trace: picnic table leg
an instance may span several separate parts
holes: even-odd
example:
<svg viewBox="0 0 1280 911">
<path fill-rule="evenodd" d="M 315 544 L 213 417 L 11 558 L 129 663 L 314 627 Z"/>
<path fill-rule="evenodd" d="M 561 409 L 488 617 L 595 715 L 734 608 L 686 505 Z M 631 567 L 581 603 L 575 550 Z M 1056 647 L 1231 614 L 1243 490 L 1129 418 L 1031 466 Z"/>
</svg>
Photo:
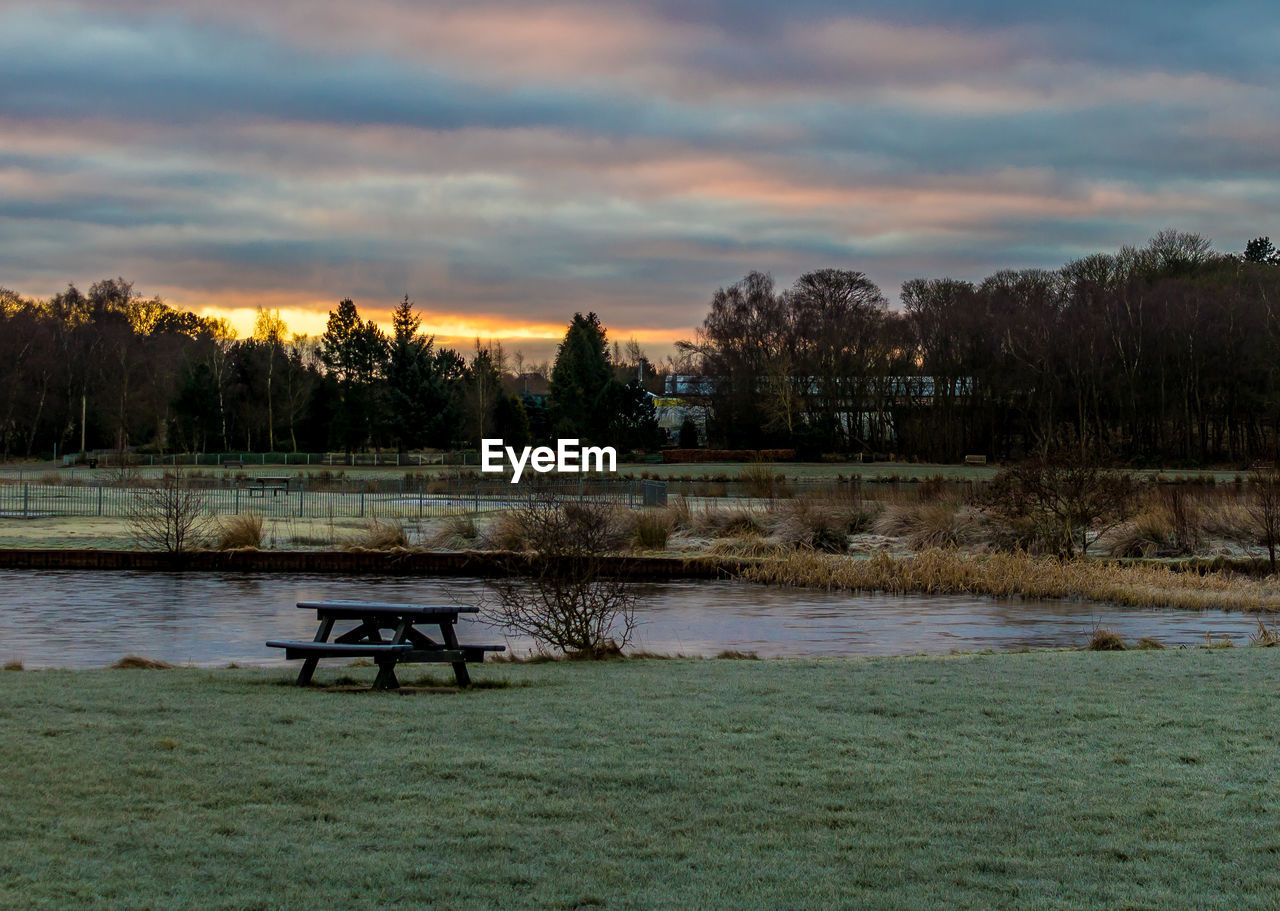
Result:
<svg viewBox="0 0 1280 911">
<path fill-rule="evenodd" d="M 458 643 L 452 622 L 448 620 L 442 620 L 440 626 L 446 649 L 458 649 Z M 465 661 L 452 662 L 456 682 L 459 687 L 469 687 L 471 683 Z"/>
<path fill-rule="evenodd" d="M 394 656 L 377 658 L 379 671 L 371 689 L 376 690 L 390 690 L 399 688 L 399 684 L 394 670 L 396 661 Z"/>
<path fill-rule="evenodd" d="M 377 659 L 379 671 L 372 688 L 376 690 L 399 689 L 399 684 L 395 672 L 396 657 L 393 655 Z M 392 638 L 392 644 L 399 644 L 405 642 L 407 633 L 412 624 L 407 618 L 402 618 L 397 625 L 396 630 Z M 370 631 L 370 638 L 376 641 L 381 641 L 380 631 L 376 627 Z"/>
<path fill-rule="evenodd" d="M 318 664 L 318 657 L 311 657 L 305 659 L 297 680 L 297 686 L 307 686 L 311 681 L 314 672 Z M 334 624 L 333 618 L 325 618 L 321 622 L 313 639 L 316 642 L 326 642 Z"/>
</svg>

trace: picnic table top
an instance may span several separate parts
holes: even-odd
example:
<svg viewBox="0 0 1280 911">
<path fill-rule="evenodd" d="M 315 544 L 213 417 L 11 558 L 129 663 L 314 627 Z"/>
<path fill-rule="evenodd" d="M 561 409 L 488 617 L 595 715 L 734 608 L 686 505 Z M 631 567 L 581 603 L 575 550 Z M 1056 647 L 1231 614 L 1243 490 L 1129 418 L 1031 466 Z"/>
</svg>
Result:
<svg viewBox="0 0 1280 911">
<path fill-rule="evenodd" d="M 287 482 L 291 480 L 290 476 L 278 476 L 256 475 L 248 479 L 251 481 L 262 483 L 271 482 Z"/>
<path fill-rule="evenodd" d="M 356 616 L 381 614 L 408 617 L 431 617 L 454 616 L 460 613 L 478 613 L 480 608 L 473 606 L 410 604 L 384 602 L 340 601 L 304 601 L 296 603 L 299 609 L 316 609 L 318 616 Z"/>
</svg>

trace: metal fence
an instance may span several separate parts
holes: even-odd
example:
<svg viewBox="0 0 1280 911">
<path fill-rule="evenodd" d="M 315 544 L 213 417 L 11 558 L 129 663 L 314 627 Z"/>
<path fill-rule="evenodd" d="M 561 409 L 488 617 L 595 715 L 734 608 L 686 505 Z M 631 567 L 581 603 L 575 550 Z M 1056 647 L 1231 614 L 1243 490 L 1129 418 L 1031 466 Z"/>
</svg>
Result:
<svg viewBox="0 0 1280 911">
<path fill-rule="evenodd" d="M 494 512 L 512 508 L 541 496 L 553 495 L 560 499 L 633 506 L 642 505 L 646 493 L 641 485 L 590 481 L 580 484 L 540 485 L 483 484 L 457 485 L 450 491 L 352 491 L 259 487 L 206 488 L 199 491 L 200 498 L 210 511 L 219 515 L 254 513 L 273 518 L 324 519 L 353 518 L 380 518 L 408 520 Z M 59 517 L 126 517 L 137 512 L 157 492 L 155 487 L 75 486 L 23 483 L 0 485 L 0 517 L 18 518 Z"/>
<path fill-rule="evenodd" d="M 345 467 L 368 466 L 390 467 L 457 466 L 480 465 L 480 453 L 473 450 L 400 452 L 395 450 L 360 452 L 237 452 L 215 453 L 120 453 L 114 450 L 95 450 L 84 454 L 76 453 L 61 456 L 61 466 L 68 467 L 90 461 L 103 466 L 118 466 L 122 464 L 144 467 L 186 466 L 217 467 L 229 465 L 251 467 L 278 466 Z"/>
<path fill-rule="evenodd" d="M 405 475 L 391 478 L 271 476 L 251 471 L 210 476 L 188 475 L 181 479 L 182 486 L 200 490 L 210 509 L 221 516 L 251 512 L 275 518 L 324 519 L 351 518 L 421 519 L 502 511 L 541 496 L 612 504 L 624 507 L 662 506 L 679 499 L 692 508 L 712 508 L 717 503 L 785 500 L 795 498 L 836 499 L 878 499 L 888 496 L 907 499 L 935 495 L 930 483 L 846 479 L 728 480 L 706 479 L 650 479 L 589 476 L 534 476 L 515 485 L 501 477 Z M 0 480 L 0 517 L 69 516 L 128 517 L 138 497 L 156 487 L 136 478 L 114 483 L 105 476 L 99 479 Z M 947 481 L 946 488 L 953 493 L 972 494 L 974 481 Z"/>
</svg>

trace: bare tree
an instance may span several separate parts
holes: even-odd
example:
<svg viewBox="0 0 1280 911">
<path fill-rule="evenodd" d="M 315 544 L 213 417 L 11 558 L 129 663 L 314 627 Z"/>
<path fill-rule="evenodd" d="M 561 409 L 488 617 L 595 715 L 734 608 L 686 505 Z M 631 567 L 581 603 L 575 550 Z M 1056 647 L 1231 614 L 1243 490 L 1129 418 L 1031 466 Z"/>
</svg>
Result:
<svg viewBox="0 0 1280 911">
<path fill-rule="evenodd" d="M 173 470 L 164 474 L 154 486 L 136 490 L 126 513 L 127 521 L 136 542 L 141 548 L 179 554 L 206 543 L 214 526 L 214 516 L 209 504 L 206 491 L 186 486 L 180 467 Z"/>
<path fill-rule="evenodd" d="M 992 482 L 986 496 L 985 507 L 996 521 L 1011 524 L 1030 523 L 1040 541 L 1058 555 L 1070 558 L 1087 554 L 1088 547 L 1101 535 L 1127 517 L 1133 498 L 1132 482 L 1124 473 L 1107 471 L 1095 460 L 1077 455 L 1055 454 L 1028 460 L 1000 473 Z"/>
<path fill-rule="evenodd" d="M 1277 570 L 1276 550 L 1280 537 L 1280 473 L 1275 469 L 1254 469 L 1250 474 L 1250 484 L 1252 488 L 1253 496 L 1249 504 L 1249 512 L 1254 524 L 1259 542 L 1267 547 L 1270 566 L 1270 571 L 1274 574 Z"/>
<path fill-rule="evenodd" d="M 524 542 L 525 552 L 512 555 L 507 564 L 508 575 L 494 584 L 495 598 L 485 605 L 492 622 L 533 638 L 540 647 L 548 647 L 571 657 L 599 658 L 618 653 L 630 643 L 636 623 L 636 595 L 631 582 L 606 572 L 604 556 L 618 547 L 618 532 L 609 508 L 593 503 L 563 502 L 553 495 L 540 495 L 516 508 L 506 516 Z"/>
</svg>

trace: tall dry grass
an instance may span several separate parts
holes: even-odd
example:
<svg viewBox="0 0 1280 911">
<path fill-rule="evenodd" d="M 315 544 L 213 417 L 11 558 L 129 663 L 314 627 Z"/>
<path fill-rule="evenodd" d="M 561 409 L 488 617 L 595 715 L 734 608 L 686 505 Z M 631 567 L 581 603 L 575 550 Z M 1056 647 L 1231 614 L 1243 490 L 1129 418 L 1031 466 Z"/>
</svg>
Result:
<svg viewBox="0 0 1280 911">
<path fill-rule="evenodd" d="M 871 514 L 860 501 L 846 498 L 829 499 L 807 496 L 783 502 L 771 511 L 773 532 L 778 542 L 793 547 L 809 548 L 834 553 L 842 553 L 847 550 L 849 535 L 867 530 L 871 522 Z"/>
<path fill-rule="evenodd" d="M 259 548 L 262 543 L 264 528 L 264 516 L 254 513 L 241 513 L 219 519 L 217 531 L 217 545 L 220 550 L 227 550 L 245 548 Z"/>
<path fill-rule="evenodd" d="M 1252 611 L 1280 611 L 1280 583 L 1273 579 L 1253 579 L 1228 572 L 1210 573 L 1177 572 L 1164 565 L 1122 565 L 1084 560 L 1063 561 L 1020 553 L 966 554 L 953 549 L 932 549 L 899 559 L 880 552 L 866 559 L 851 559 L 802 550 L 744 569 L 741 575 L 748 580 L 762 583 L 852 591 L 940 594 L 971 594 L 997 597 L 1074 598 L 1143 607 L 1163 607 L 1199 610 L 1213 608 Z"/>
<path fill-rule="evenodd" d="M 452 549 L 473 547 L 480 538 L 480 532 L 474 517 L 469 514 L 461 514 L 446 517 L 431 540 L 432 546 Z"/>
<path fill-rule="evenodd" d="M 753 498 L 770 499 L 788 498 L 794 495 L 794 490 L 783 474 L 776 473 L 772 464 L 761 462 L 754 462 L 745 466 L 740 472 L 737 479 L 742 483 L 748 496 Z"/>
<path fill-rule="evenodd" d="M 647 509 L 634 514 L 631 523 L 631 538 L 633 546 L 649 550 L 660 550 L 665 548 L 675 526 L 673 515 L 667 509 Z"/>
<path fill-rule="evenodd" d="M 877 534 L 904 539 L 913 550 L 946 547 L 956 547 L 979 543 L 982 537 L 982 525 L 979 517 L 971 508 L 953 499 L 937 499 L 915 502 L 889 503 L 872 525 Z"/>
<path fill-rule="evenodd" d="M 721 538 L 764 534 L 767 530 L 766 516 L 761 512 L 741 505 L 723 506 L 716 504 L 696 514 L 692 520 L 693 531 L 716 538 Z"/>
<path fill-rule="evenodd" d="M 358 533 L 344 542 L 348 548 L 360 548 L 372 550 L 391 550 L 409 547 L 408 533 L 404 525 L 397 520 L 384 520 L 373 518 L 366 521 Z"/>
</svg>

